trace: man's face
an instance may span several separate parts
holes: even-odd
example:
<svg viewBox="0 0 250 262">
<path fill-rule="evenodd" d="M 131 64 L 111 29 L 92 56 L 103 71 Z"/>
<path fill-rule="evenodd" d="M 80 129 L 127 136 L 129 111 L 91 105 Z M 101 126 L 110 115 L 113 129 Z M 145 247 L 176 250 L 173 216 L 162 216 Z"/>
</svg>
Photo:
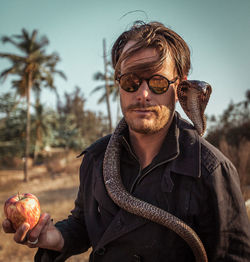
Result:
<svg viewBox="0 0 250 262">
<path fill-rule="evenodd" d="M 176 90 L 175 86 L 179 80 L 169 86 L 168 91 L 162 94 L 154 94 L 149 88 L 146 81 L 144 79 L 138 91 L 132 92 L 127 92 L 120 87 L 120 98 L 122 111 L 130 130 L 136 132 L 144 134 L 152 134 L 157 132 L 170 125 L 174 113 L 176 100 L 177 100 Z M 146 48 L 139 51 L 129 58 L 122 62 L 121 67 L 121 74 L 127 73 L 132 65 L 135 65 L 157 60 L 159 56 L 155 48 Z M 159 71 L 153 73 L 140 73 L 139 77 L 144 78 L 150 78 L 151 75 L 158 74 L 165 76 L 167 79 L 172 80 L 177 76 L 174 65 L 173 60 L 169 54 L 163 66 Z M 129 41 L 123 50 L 125 50 L 135 42 Z"/>
</svg>

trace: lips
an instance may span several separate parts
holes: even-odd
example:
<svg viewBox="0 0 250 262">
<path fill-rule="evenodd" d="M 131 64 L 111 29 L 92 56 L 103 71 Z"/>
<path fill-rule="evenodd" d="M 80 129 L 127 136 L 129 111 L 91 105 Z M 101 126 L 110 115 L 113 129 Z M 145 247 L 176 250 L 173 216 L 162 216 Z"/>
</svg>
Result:
<svg viewBox="0 0 250 262">
<path fill-rule="evenodd" d="M 142 109 L 134 109 L 129 112 L 136 114 L 133 116 L 137 117 L 136 116 L 144 118 L 148 118 L 152 116 L 152 115 L 156 113 L 155 112 L 154 110 Z"/>
<path fill-rule="evenodd" d="M 133 111 L 141 113 L 146 113 L 153 112 L 153 110 L 137 109 L 133 109 L 135 110 L 131 110 Z"/>
<path fill-rule="evenodd" d="M 138 116 L 145 117 L 149 117 L 153 115 L 151 114 L 158 114 L 159 110 L 158 106 L 154 105 L 151 105 L 143 106 L 139 104 L 132 104 L 134 105 L 129 105 L 126 110 L 126 112 L 134 113 Z"/>
</svg>

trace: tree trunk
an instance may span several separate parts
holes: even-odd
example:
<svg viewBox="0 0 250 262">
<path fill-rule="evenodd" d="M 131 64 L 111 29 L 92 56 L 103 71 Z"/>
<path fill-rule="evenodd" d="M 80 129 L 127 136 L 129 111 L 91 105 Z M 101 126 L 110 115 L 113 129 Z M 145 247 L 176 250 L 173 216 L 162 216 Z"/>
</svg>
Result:
<svg viewBox="0 0 250 262">
<path fill-rule="evenodd" d="M 39 126 L 36 126 L 36 135 L 34 149 L 34 156 L 33 163 L 36 163 L 39 151 L 40 151 L 40 144 L 41 146 L 40 135 Z"/>
<path fill-rule="evenodd" d="M 106 95 L 106 101 L 108 114 L 109 124 L 109 131 L 111 134 L 112 130 L 112 120 L 110 107 L 109 98 L 109 93 L 107 77 L 107 68 L 106 51 L 106 42 L 104 38 L 103 41 L 103 48 L 104 64 L 104 73 L 105 79 Z"/>
<path fill-rule="evenodd" d="M 26 96 L 27 100 L 27 114 L 26 131 L 26 142 L 25 149 L 24 166 L 24 182 L 28 182 L 29 178 L 28 173 L 28 162 L 30 147 L 30 93 L 32 85 L 32 72 L 28 72 L 28 83 Z"/>
<path fill-rule="evenodd" d="M 39 154 L 42 142 L 41 143 L 42 138 L 41 133 L 41 127 L 42 115 L 39 114 L 40 101 L 39 96 L 40 96 L 40 92 L 37 92 L 36 95 L 37 95 L 35 109 L 36 107 L 36 116 L 35 133 L 36 133 L 34 149 L 34 154 L 33 163 L 36 163 L 38 155 Z"/>
</svg>

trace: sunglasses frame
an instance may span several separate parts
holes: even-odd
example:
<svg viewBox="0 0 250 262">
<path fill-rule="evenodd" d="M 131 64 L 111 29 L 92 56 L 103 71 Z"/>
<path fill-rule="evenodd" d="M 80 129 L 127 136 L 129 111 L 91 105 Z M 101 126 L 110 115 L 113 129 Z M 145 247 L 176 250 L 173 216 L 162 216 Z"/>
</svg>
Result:
<svg viewBox="0 0 250 262">
<path fill-rule="evenodd" d="M 165 76 L 159 74 L 155 74 L 153 75 L 149 78 L 140 78 L 137 74 L 129 72 L 130 73 L 125 73 L 120 76 L 116 79 L 120 85 L 120 82 L 121 78 L 127 75 L 133 75 L 138 78 L 139 82 L 139 86 L 130 91 L 125 89 L 121 86 L 120 87 L 125 91 L 128 92 L 132 93 L 137 91 L 140 87 L 144 79 L 146 81 L 149 88 L 154 94 L 162 94 L 168 91 L 169 86 L 177 81 L 178 77 L 176 77 L 172 80 L 167 79 Z M 149 83 L 149 82 L 154 76 L 159 76 L 163 78 L 167 81 L 168 85 L 165 91 L 159 93 L 155 92 L 155 88 L 150 86 Z"/>
</svg>

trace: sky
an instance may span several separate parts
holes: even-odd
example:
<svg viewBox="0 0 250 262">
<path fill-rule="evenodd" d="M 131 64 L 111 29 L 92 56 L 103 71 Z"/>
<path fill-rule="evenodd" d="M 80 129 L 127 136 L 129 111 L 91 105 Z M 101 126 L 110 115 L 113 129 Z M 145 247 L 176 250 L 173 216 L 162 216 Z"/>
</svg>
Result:
<svg viewBox="0 0 250 262">
<path fill-rule="evenodd" d="M 169 27 L 181 35 L 190 47 L 192 68 L 188 78 L 206 81 L 211 84 L 213 91 L 206 111 L 207 115 L 221 115 L 231 101 L 238 102 L 244 100 L 246 91 L 249 89 L 250 61 L 250 0 L 132 0 L 121 1 L 117 0 L 92 1 L 80 0 L 0 0 L 0 36 L 9 36 L 21 33 L 23 27 L 30 32 L 36 28 L 40 35 L 46 35 L 50 42 L 47 48 L 47 53 L 57 52 L 60 56 L 61 60 L 57 67 L 67 75 L 67 82 L 59 77 L 54 78 L 56 86 L 61 98 L 65 92 L 72 93 L 76 86 L 80 87 L 86 99 L 85 109 L 106 113 L 106 104 L 97 105 L 97 101 L 102 92 L 90 94 L 93 89 L 101 83 L 93 80 L 94 73 L 98 71 L 104 71 L 103 56 L 103 39 L 106 38 L 107 51 L 109 60 L 112 45 L 121 33 L 131 27 L 134 21 L 141 20 L 145 22 L 158 21 Z M 42 102 L 48 107 L 56 105 L 56 96 L 50 91 L 44 90 L 42 94 Z M 3 83 L 0 81 L 0 95 L 11 90 L 11 77 Z M 0 52 L 17 52 L 9 45 L 0 43 Z M 0 59 L 0 72 L 9 66 L 8 60 Z M 116 119 L 116 105 L 112 103 L 112 117 Z"/>
</svg>

